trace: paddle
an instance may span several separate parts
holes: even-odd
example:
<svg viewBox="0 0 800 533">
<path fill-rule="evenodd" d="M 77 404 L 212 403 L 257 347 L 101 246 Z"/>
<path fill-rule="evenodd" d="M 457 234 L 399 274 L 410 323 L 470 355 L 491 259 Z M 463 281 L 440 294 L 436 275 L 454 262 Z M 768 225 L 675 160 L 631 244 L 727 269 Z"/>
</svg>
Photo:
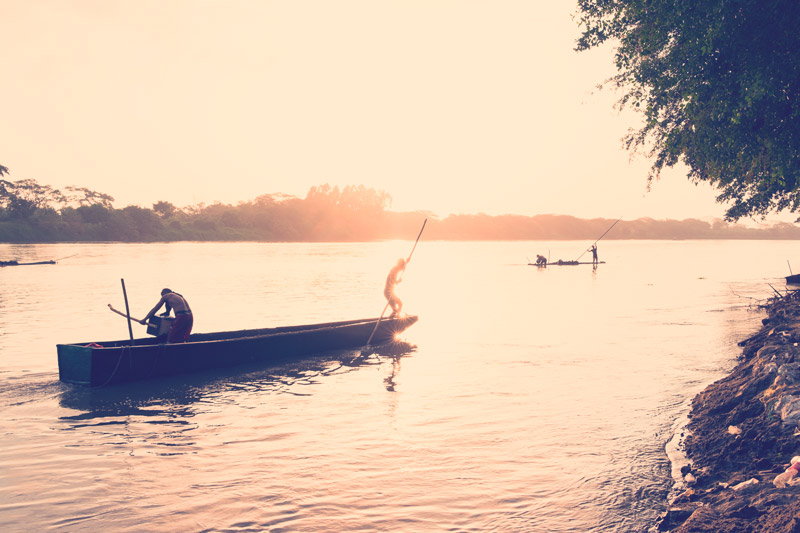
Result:
<svg viewBox="0 0 800 533">
<path fill-rule="evenodd" d="M 132 317 L 116 309 L 110 304 L 108 304 L 109 309 L 115 313 L 127 318 L 130 318 L 135 321 L 140 322 L 142 322 L 141 321 Z"/>
<path fill-rule="evenodd" d="M 371 334 L 368 339 L 364 348 L 365 349 L 369 346 L 372 339 L 376 332 L 385 312 L 389 306 L 388 300 Z M 407 267 L 419 241 L 426 224 L 427 218 L 424 221 L 421 229 L 409 255 L 405 262 L 405 267 Z"/>
</svg>

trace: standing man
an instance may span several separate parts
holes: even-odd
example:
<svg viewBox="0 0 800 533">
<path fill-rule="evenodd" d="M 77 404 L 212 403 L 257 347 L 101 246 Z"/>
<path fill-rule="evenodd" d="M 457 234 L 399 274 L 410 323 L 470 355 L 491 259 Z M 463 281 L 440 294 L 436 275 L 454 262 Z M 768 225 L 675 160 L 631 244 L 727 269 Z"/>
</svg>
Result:
<svg viewBox="0 0 800 533">
<path fill-rule="evenodd" d="M 161 298 L 155 306 L 140 323 L 146 325 L 149 319 L 155 316 L 162 305 L 166 305 L 164 316 L 169 315 L 170 311 L 174 309 L 175 313 L 175 319 L 171 327 L 167 337 L 167 343 L 180 343 L 188 341 L 193 325 L 193 315 L 188 303 L 182 295 L 174 292 L 171 289 L 165 288 L 161 291 Z"/>
<path fill-rule="evenodd" d="M 592 262 L 594 266 L 597 266 L 598 262 L 598 255 L 597 248 L 596 244 L 593 244 L 588 251 L 592 251 Z"/>
<path fill-rule="evenodd" d="M 384 293 L 389 305 L 392 309 L 392 312 L 389 318 L 397 316 L 401 311 L 403 304 L 401 300 L 397 296 L 395 292 L 397 284 L 401 282 L 401 276 L 406 266 L 405 259 L 399 258 L 395 266 L 390 271 L 387 277 Z"/>
</svg>

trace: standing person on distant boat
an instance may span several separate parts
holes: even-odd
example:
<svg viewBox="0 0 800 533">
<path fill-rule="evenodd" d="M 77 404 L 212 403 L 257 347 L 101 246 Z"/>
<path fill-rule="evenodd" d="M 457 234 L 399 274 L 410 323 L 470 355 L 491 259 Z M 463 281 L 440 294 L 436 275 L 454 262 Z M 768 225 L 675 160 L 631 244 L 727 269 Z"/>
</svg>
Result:
<svg viewBox="0 0 800 533">
<path fill-rule="evenodd" d="M 596 266 L 598 263 L 598 255 L 597 248 L 596 244 L 594 244 L 586 251 L 591 251 L 592 253 L 592 264 Z"/>
<path fill-rule="evenodd" d="M 390 318 L 397 316 L 402 309 L 403 303 L 396 294 L 396 285 L 401 282 L 401 276 L 404 271 L 406 266 L 406 261 L 400 257 L 395 265 L 390 271 L 387 277 L 385 286 L 384 295 L 387 299 L 388 305 L 392 308 L 392 312 Z"/>
<path fill-rule="evenodd" d="M 140 323 L 146 326 L 149 319 L 155 316 L 162 305 L 165 305 L 165 313 L 161 316 L 167 316 L 173 308 L 175 312 L 175 319 L 167 336 L 167 343 L 182 343 L 188 341 L 193 325 L 193 315 L 188 303 L 184 297 L 168 288 L 164 288 L 161 292 L 161 298 L 155 306 Z"/>
</svg>

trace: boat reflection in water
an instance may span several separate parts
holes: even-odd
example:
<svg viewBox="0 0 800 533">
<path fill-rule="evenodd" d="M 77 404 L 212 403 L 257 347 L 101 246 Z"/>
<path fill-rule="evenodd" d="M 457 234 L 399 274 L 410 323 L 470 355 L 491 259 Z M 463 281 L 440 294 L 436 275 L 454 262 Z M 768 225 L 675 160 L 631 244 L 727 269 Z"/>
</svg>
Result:
<svg viewBox="0 0 800 533">
<path fill-rule="evenodd" d="M 72 415 L 61 416 L 59 420 L 68 423 L 72 429 L 87 426 L 123 423 L 125 418 L 141 416 L 151 420 L 168 418 L 172 424 L 182 417 L 190 418 L 197 413 L 196 404 L 218 402 L 222 396 L 233 402 L 237 393 L 252 395 L 281 395 L 310 396 L 301 388 L 323 383 L 326 378 L 355 371 L 362 367 L 391 364 L 391 374 L 383 380 L 387 390 L 393 391 L 395 378 L 400 369 L 399 360 L 416 350 L 416 346 L 403 341 L 399 341 L 363 350 L 341 350 L 326 352 L 284 364 L 266 366 L 262 363 L 252 363 L 225 369 L 217 369 L 185 375 L 159 378 L 143 381 L 119 384 L 112 387 L 87 388 L 80 386 L 70 386 L 62 392 L 59 401 L 61 407 L 82 412 Z"/>
</svg>

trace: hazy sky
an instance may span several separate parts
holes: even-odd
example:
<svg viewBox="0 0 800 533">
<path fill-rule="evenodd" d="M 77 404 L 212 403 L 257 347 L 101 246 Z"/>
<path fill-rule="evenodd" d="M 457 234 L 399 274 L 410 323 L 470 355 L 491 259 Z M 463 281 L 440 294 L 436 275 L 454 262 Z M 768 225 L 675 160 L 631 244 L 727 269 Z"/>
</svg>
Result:
<svg viewBox="0 0 800 533">
<path fill-rule="evenodd" d="M 557 213 L 586 217 L 664 218 L 721 217 L 724 210 L 709 187 L 689 184 L 683 170 L 670 171 L 646 193 L 647 160 L 631 157 L 621 146 L 621 138 L 639 119 L 632 112 L 621 115 L 612 108 L 618 97 L 610 88 L 598 92 L 595 87 L 613 73 L 612 49 L 580 53 L 572 51 L 579 33 L 573 0 L 534 2 L 527 0 L 151 0 L 0 0 L 0 58 L 2 117 L 0 131 L 0 163 L 10 168 L 12 180 L 31 178 L 52 186 L 79 185 L 115 196 L 115 207 L 167 200 L 179 206 L 218 201 L 235 204 L 271 192 L 304 196 L 312 185 L 363 185 L 390 193 L 395 211 L 429 210 L 442 217 L 452 213 L 523 214 Z"/>
</svg>

